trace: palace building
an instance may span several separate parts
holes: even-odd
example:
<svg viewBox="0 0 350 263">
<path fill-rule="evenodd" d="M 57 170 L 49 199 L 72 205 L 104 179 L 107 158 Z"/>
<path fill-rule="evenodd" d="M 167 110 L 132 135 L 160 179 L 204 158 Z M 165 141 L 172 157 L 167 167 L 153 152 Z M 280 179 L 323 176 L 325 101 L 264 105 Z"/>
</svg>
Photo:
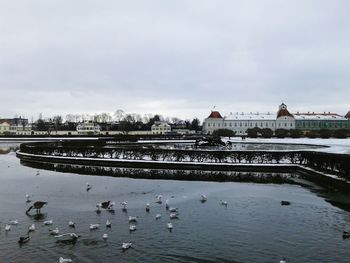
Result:
<svg viewBox="0 0 350 263">
<path fill-rule="evenodd" d="M 306 131 L 308 130 L 323 129 L 350 129 L 350 112 L 344 117 L 335 113 L 298 113 L 293 114 L 288 111 L 286 104 L 282 103 L 279 107 L 277 113 L 267 113 L 263 114 L 259 113 L 240 113 L 230 114 L 224 117 L 217 111 L 212 111 L 210 115 L 203 121 L 203 133 L 208 134 L 212 134 L 214 130 L 223 129 L 229 129 L 234 131 L 238 135 L 246 135 L 248 130 L 256 127 L 262 129 L 267 128 L 273 131 L 280 129 L 284 129 L 288 130 L 293 129 L 298 129 Z"/>
</svg>

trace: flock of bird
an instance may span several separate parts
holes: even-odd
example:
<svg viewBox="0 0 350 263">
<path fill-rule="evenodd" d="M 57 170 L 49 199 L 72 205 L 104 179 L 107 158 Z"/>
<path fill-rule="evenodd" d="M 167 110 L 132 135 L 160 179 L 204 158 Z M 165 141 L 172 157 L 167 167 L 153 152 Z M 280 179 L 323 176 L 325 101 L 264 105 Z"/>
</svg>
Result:
<svg viewBox="0 0 350 263">
<path fill-rule="evenodd" d="M 75 243 L 80 236 L 73 232 L 61 234 L 57 227 L 54 229 L 50 229 L 48 233 L 56 238 L 57 242 L 68 243 Z M 100 214 L 102 209 L 110 211 L 114 211 L 115 202 L 111 201 L 104 201 L 96 204 L 96 212 Z M 169 213 L 169 218 L 170 220 L 179 218 L 179 209 L 176 207 L 171 207 L 169 204 L 169 199 L 166 199 L 165 204 L 165 208 Z M 35 209 L 37 215 L 41 215 L 41 209 L 48 203 L 44 201 L 35 201 L 26 211 L 27 216 L 31 210 Z M 21 244 L 27 243 L 30 239 L 30 233 L 35 231 L 36 227 L 35 224 L 31 224 L 28 228 L 26 235 L 20 237 L 18 241 Z M 138 220 L 138 216 L 129 216 L 128 219 L 130 232 L 136 231 L 137 227 L 136 224 Z M 7 232 L 11 230 L 11 226 L 19 224 L 18 220 L 16 219 L 8 222 L 5 226 L 5 231 Z M 133 243 L 131 242 L 124 242 L 121 246 L 122 250 L 124 251 L 132 247 Z M 122 211 L 126 212 L 128 208 L 128 204 L 127 201 L 120 202 Z M 100 224 L 90 224 L 88 228 L 92 231 L 100 228 Z M 60 257 L 57 261 L 61 263 L 68 262 L 72 262 L 72 259 Z M 156 204 L 163 204 L 162 195 L 156 195 Z M 41 222 L 43 226 L 49 226 L 53 224 L 53 219 Z M 68 221 L 68 225 L 71 229 L 75 229 L 76 223 L 72 221 Z M 170 233 L 173 229 L 173 224 L 169 221 L 166 225 Z M 350 232 L 343 231 L 343 238 L 345 239 L 350 238 Z M 199 199 L 203 203 L 207 201 L 206 195 L 202 194 Z M 112 224 L 108 219 L 105 224 L 105 228 L 111 228 Z M 226 200 L 220 200 L 220 204 L 227 207 L 228 203 Z M 150 212 L 150 203 L 146 203 L 145 208 L 146 212 Z M 88 183 L 86 183 L 86 191 L 90 191 L 93 187 Z M 25 198 L 27 203 L 31 203 L 30 195 L 26 194 Z M 102 237 L 103 241 L 108 239 L 108 233 L 103 233 Z M 281 205 L 290 205 L 290 201 L 281 201 Z M 162 215 L 157 213 L 154 218 L 157 220 L 161 219 Z M 286 259 L 284 258 L 278 263 L 286 263 Z"/>
</svg>

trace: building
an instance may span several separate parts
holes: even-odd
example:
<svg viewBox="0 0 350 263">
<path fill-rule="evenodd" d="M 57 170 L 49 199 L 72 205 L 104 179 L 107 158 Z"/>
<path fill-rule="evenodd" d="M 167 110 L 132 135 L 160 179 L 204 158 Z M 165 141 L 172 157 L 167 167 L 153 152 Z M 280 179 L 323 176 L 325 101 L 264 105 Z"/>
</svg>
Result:
<svg viewBox="0 0 350 263">
<path fill-rule="evenodd" d="M 90 121 L 87 122 L 79 123 L 76 128 L 78 133 L 78 135 L 93 135 L 100 134 L 100 126 Z"/>
<path fill-rule="evenodd" d="M 1 122 L 0 120 L 0 135 L 2 135 L 6 134 L 6 135 L 10 133 L 10 124 L 8 122 L 4 121 Z"/>
<path fill-rule="evenodd" d="M 321 113 L 309 112 L 305 113 L 301 113 L 297 112 L 294 115 L 296 122 L 296 127 L 297 129 L 306 131 L 311 130 L 329 129 L 333 130 L 338 129 L 349 129 L 349 122 L 347 118 L 336 113 L 326 112 Z"/>
<path fill-rule="evenodd" d="M 226 117 L 222 117 L 218 111 L 212 111 L 210 115 L 204 120 L 203 125 L 203 132 L 206 134 L 212 134 L 214 130 L 221 129 L 229 129 L 234 131 L 238 135 L 246 135 L 248 129 L 257 128 L 255 127 L 262 129 L 267 128 L 273 131 L 280 128 L 287 129 L 295 129 L 295 120 L 292 114 L 288 110 L 286 105 L 283 102 L 279 107 L 277 114 L 268 113 L 262 114 L 258 112 L 256 113 L 239 113 L 231 114 Z"/>
<path fill-rule="evenodd" d="M 287 130 L 294 129 L 304 130 L 302 131 L 325 129 L 350 129 L 350 112 L 344 117 L 335 113 L 309 113 L 300 113 L 298 112 L 293 114 L 288 111 L 286 104 L 282 103 L 279 108 L 276 114 L 268 113 L 264 114 L 258 113 L 243 113 L 229 114 L 228 116 L 222 117 L 218 111 L 212 111 L 210 115 L 203 121 L 203 134 L 212 134 L 214 130 L 223 129 L 229 129 L 234 131 L 238 135 L 246 135 L 248 129 L 257 128 L 263 129 L 266 128 L 276 131 L 278 129 L 283 129 Z"/>
<path fill-rule="evenodd" d="M 166 122 L 160 121 L 156 121 L 151 127 L 151 133 L 154 134 L 166 134 L 171 132 L 171 126 Z"/>
</svg>

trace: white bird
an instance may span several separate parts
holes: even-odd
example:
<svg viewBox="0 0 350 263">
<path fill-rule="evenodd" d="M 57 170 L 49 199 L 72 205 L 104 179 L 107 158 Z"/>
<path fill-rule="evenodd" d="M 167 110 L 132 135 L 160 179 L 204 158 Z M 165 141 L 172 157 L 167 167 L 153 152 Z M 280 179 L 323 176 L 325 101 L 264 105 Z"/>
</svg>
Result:
<svg viewBox="0 0 350 263">
<path fill-rule="evenodd" d="M 102 207 L 102 204 L 101 203 L 97 203 L 96 205 L 97 209 L 97 211 L 100 211 Z"/>
<path fill-rule="evenodd" d="M 108 234 L 106 233 L 105 232 L 102 236 L 102 237 L 104 240 L 108 239 Z"/>
<path fill-rule="evenodd" d="M 167 211 L 169 208 L 169 199 L 166 199 L 165 203 L 166 209 Z"/>
<path fill-rule="evenodd" d="M 129 223 L 132 222 L 137 222 L 137 217 L 135 216 L 136 217 L 130 216 L 129 217 Z"/>
<path fill-rule="evenodd" d="M 157 195 L 156 198 L 158 200 L 155 202 L 161 204 L 162 202 L 162 195 Z"/>
<path fill-rule="evenodd" d="M 10 231 L 11 227 L 11 225 L 7 224 L 6 223 L 5 230 L 6 231 Z"/>
<path fill-rule="evenodd" d="M 66 234 L 57 235 L 53 236 L 56 238 L 62 241 L 63 241 L 63 239 L 61 238 L 67 237 L 70 239 L 64 239 L 65 242 L 66 241 L 73 241 L 77 240 L 79 236 L 75 233 L 64 233 Z"/>
<path fill-rule="evenodd" d="M 170 230 L 172 230 L 173 226 L 172 223 L 168 222 L 167 224 L 167 228 Z"/>
<path fill-rule="evenodd" d="M 157 220 L 161 218 L 161 214 L 156 214 L 155 219 L 156 217 L 156 221 Z"/>
<path fill-rule="evenodd" d="M 135 231 L 136 229 L 136 225 L 130 225 L 129 228 L 130 231 Z"/>
<path fill-rule="evenodd" d="M 148 202 L 146 205 L 146 212 L 149 212 L 150 210 L 150 204 Z"/>
<path fill-rule="evenodd" d="M 27 193 L 25 196 L 26 197 L 26 201 L 27 203 L 31 202 L 30 197 L 29 193 L 28 195 Z"/>
<path fill-rule="evenodd" d="M 16 219 L 14 220 L 9 221 L 9 224 L 12 225 L 17 225 L 18 224 L 18 220 Z"/>
<path fill-rule="evenodd" d="M 28 230 L 29 228 L 29 232 L 31 232 L 35 231 L 35 224 L 31 224 L 33 225 L 29 226 Z"/>
<path fill-rule="evenodd" d="M 74 228 L 75 226 L 75 222 L 71 221 L 68 222 L 69 227 L 70 227 Z"/>
<path fill-rule="evenodd" d="M 226 200 L 221 200 L 221 205 L 227 206 L 227 204 L 228 204 Z"/>
<path fill-rule="evenodd" d="M 283 257 L 282 261 L 281 259 L 279 263 L 286 263 L 286 261 L 284 257 Z"/>
<path fill-rule="evenodd" d="M 91 229 L 89 230 L 94 230 L 99 228 L 99 224 L 90 224 L 89 228 Z"/>
<path fill-rule="evenodd" d="M 44 221 L 43 224 L 44 225 L 52 225 L 53 224 L 53 220 L 46 220 L 48 221 Z"/>
<path fill-rule="evenodd" d="M 170 213 L 170 219 L 178 219 L 178 213 Z"/>
<path fill-rule="evenodd" d="M 92 187 L 87 181 L 86 186 L 86 191 L 92 190 L 91 189 Z"/>
<path fill-rule="evenodd" d="M 111 227 L 111 223 L 108 219 L 106 222 L 106 227 L 110 228 Z"/>
<path fill-rule="evenodd" d="M 122 249 L 125 250 L 131 248 L 132 244 L 133 243 L 123 243 L 122 245 Z"/>
<path fill-rule="evenodd" d="M 122 210 L 125 211 L 127 210 L 127 201 L 125 201 L 120 204 L 123 206 Z"/>
<path fill-rule="evenodd" d="M 56 229 L 50 230 L 48 231 L 50 231 L 50 235 L 58 235 L 59 234 L 59 230 L 56 226 Z"/>
<path fill-rule="evenodd" d="M 60 257 L 58 262 L 60 263 L 73 262 L 71 259 L 66 259 L 62 257 Z"/>
<path fill-rule="evenodd" d="M 202 194 L 201 195 L 201 202 L 206 202 L 207 200 L 207 199 L 206 195 Z"/>
</svg>

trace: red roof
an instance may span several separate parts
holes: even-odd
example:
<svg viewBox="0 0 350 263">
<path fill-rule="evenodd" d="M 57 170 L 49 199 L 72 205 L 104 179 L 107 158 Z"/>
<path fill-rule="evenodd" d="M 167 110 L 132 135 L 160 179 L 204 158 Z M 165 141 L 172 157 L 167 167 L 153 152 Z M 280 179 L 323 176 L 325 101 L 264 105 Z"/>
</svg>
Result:
<svg viewBox="0 0 350 263">
<path fill-rule="evenodd" d="M 346 118 L 350 119 L 350 111 L 345 115 L 345 119 Z"/>
<path fill-rule="evenodd" d="M 221 115 L 218 111 L 212 111 L 208 118 L 219 118 L 223 119 Z"/>
<path fill-rule="evenodd" d="M 294 116 L 290 113 L 289 112 L 287 109 L 280 109 L 277 114 L 277 118 L 282 117 L 289 116 L 287 117 L 292 117 Z"/>
</svg>

